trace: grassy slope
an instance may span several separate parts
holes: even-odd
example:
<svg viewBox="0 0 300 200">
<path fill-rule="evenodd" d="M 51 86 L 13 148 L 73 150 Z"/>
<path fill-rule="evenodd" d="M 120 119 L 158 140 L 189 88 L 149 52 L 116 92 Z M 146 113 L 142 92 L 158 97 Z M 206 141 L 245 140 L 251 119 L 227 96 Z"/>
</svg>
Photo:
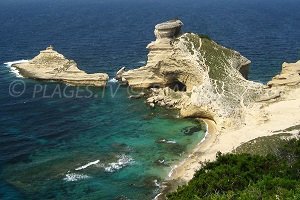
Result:
<svg viewBox="0 0 300 200">
<path fill-rule="evenodd" d="M 178 199 L 182 200 L 187 199 L 254 199 L 300 199 L 300 141 L 295 139 L 289 140 L 284 139 L 290 134 L 283 132 L 294 130 L 299 130 L 299 125 L 285 130 L 281 130 L 282 133 L 276 135 L 258 138 L 248 142 L 238 147 L 235 154 L 217 155 L 217 161 L 208 163 L 196 173 L 193 179 L 189 182 L 187 186 L 180 187 L 177 191 L 168 195 L 168 199 Z"/>
</svg>

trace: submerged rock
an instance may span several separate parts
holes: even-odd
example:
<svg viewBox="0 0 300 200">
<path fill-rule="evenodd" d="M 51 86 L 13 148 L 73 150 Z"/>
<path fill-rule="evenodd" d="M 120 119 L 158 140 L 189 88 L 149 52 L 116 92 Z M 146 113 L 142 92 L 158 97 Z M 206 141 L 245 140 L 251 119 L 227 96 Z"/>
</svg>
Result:
<svg viewBox="0 0 300 200">
<path fill-rule="evenodd" d="M 194 133 L 198 132 L 202 130 L 200 126 L 190 126 L 188 127 L 187 127 L 183 129 L 182 130 L 183 134 L 185 135 L 189 135 L 189 136 L 194 134 Z"/>
<path fill-rule="evenodd" d="M 77 64 L 72 60 L 67 59 L 61 54 L 54 50 L 52 45 L 45 50 L 41 51 L 40 54 L 28 62 L 15 64 L 13 66 L 14 68 L 15 66 L 24 77 L 37 79 L 44 80 L 50 80 L 59 81 L 73 85 L 101 86 L 105 86 L 108 79 L 109 78 L 107 74 L 102 73 L 88 74 L 82 70 L 78 69 Z"/>
<path fill-rule="evenodd" d="M 169 165 L 164 158 L 160 158 L 156 160 L 155 159 L 154 164 L 157 166 L 169 166 Z"/>
<path fill-rule="evenodd" d="M 156 104 L 169 107 L 174 107 L 180 109 L 181 116 L 186 117 L 204 117 L 212 119 L 218 123 L 228 126 L 240 125 L 236 122 L 243 120 L 243 109 L 252 103 L 262 93 L 263 85 L 261 84 L 246 80 L 248 72 L 250 61 L 246 58 L 236 51 L 223 47 L 206 36 L 192 33 L 181 33 L 182 22 L 178 20 L 173 20 L 158 24 L 155 28 L 156 41 L 150 43 L 147 47 L 149 51 L 147 64 L 140 68 L 127 71 L 122 71 L 121 79 L 126 82 L 129 86 L 137 88 L 158 88 L 152 90 L 152 94 L 147 101 L 150 105 Z"/>
</svg>

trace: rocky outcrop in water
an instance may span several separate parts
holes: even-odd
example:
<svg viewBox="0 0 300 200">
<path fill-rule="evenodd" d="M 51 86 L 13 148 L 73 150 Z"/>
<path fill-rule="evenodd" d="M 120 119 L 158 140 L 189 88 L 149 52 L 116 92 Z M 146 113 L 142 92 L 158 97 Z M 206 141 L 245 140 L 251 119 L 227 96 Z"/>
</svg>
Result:
<svg viewBox="0 0 300 200">
<path fill-rule="evenodd" d="M 105 86 L 108 79 L 108 75 L 103 73 L 88 74 L 82 70 L 78 69 L 77 64 L 72 60 L 67 59 L 61 54 L 54 50 L 52 45 L 45 50 L 41 51 L 40 54 L 28 62 L 15 64 L 12 66 L 17 68 L 22 76 L 30 78 L 38 79 L 43 80 L 51 80 L 64 82 L 73 85 L 99 86 Z"/>
<path fill-rule="evenodd" d="M 271 87 L 286 86 L 292 86 L 299 85 L 300 83 L 300 59 L 298 62 L 294 63 L 288 63 L 284 62 L 282 65 L 282 70 L 280 74 L 275 76 L 267 85 Z"/>
<path fill-rule="evenodd" d="M 238 125 L 237 121 L 241 122 L 243 119 L 243 109 L 251 104 L 262 93 L 263 89 L 262 84 L 246 80 L 250 61 L 239 53 L 231 49 L 226 48 L 215 42 L 206 36 L 192 33 L 180 33 L 182 22 L 178 20 L 171 20 L 155 26 L 156 41 L 150 43 L 147 47 L 149 51 L 147 64 L 140 68 L 122 72 L 118 74 L 120 81 L 125 82 L 131 87 L 140 88 L 154 88 L 150 96 L 147 101 L 152 106 L 156 104 L 180 109 L 181 116 L 186 117 L 206 117 L 214 120 L 220 125 L 228 127 L 234 125 Z"/>
</svg>

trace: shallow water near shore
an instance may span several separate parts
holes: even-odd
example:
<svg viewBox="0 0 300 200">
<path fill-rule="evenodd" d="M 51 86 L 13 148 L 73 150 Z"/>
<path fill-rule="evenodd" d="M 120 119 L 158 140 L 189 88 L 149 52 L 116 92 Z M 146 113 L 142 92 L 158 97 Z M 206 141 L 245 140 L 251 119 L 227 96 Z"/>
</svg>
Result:
<svg viewBox="0 0 300 200">
<path fill-rule="evenodd" d="M 31 100 L 29 91 L 27 97 L 6 104 L 7 109 L 1 110 L 7 117 L 12 108 L 17 106 L 21 113 L 10 114 L 6 119 L 1 118 L 1 122 L 8 125 L 3 128 L 4 132 L 1 142 L 1 161 L 7 161 L 2 169 L 2 180 L 6 186 L 10 185 L 12 190 L 26 198 L 36 199 L 43 198 L 49 199 L 53 198 L 58 199 L 67 196 L 71 199 L 89 198 L 114 199 L 123 196 L 130 199 L 152 198 L 158 190 L 158 185 L 169 172 L 171 165 L 177 162 L 203 138 L 204 134 L 198 121 L 177 119 L 177 113 L 158 108 L 153 110 L 143 103 L 143 99 L 133 100 L 124 97 L 127 93 L 127 88 L 120 88 L 113 99 L 108 91 L 103 97 L 83 99 L 71 98 L 60 98 L 56 96 L 48 99 Z M 53 90 L 58 84 L 47 84 L 49 91 Z M 103 93 L 102 89 L 91 89 L 96 93 Z M 27 82 L 29 88 L 34 82 Z M 117 89 L 117 85 L 112 85 L 112 88 Z M 68 90 L 75 89 L 71 86 Z"/>
<path fill-rule="evenodd" d="M 293 62 L 299 59 L 300 31 L 298 24 L 300 19 L 300 2 L 295 0 L 280 1 L 276 0 L 255 1 L 233 0 L 224 1 L 198 0 L 181 1 L 105 0 L 79 0 L 51 1 L 33 0 L 0 1 L 0 139 L 0 199 L 152 199 L 158 192 L 159 184 L 169 173 L 172 165 L 177 163 L 203 139 L 204 133 L 198 122 L 188 119 L 178 119 L 177 112 L 159 108 L 152 109 L 145 104 L 144 99 L 128 99 L 128 90 L 124 86 L 118 89 L 118 85 L 112 80 L 106 90 L 99 88 L 90 89 L 73 87 L 51 82 L 42 82 L 21 78 L 5 63 L 23 59 L 28 60 L 51 44 L 61 53 L 77 62 L 80 68 L 89 72 L 107 72 L 111 78 L 122 65 L 131 68 L 143 65 L 147 58 L 146 45 L 154 39 L 153 29 L 155 24 L 178 16 L 184 23 L 184 30 L 208 35 L 219 43 L 237 50 L 252 61 L 249 79 L 266 82 L 279 71 L 283 61 Z M 16 81 L 24 81 L 26 89 L 18 98 L 9 94 L 9 87 Z M 18 85 L 16 89 L 22 90 L 22 85 Z"/>
</svg>

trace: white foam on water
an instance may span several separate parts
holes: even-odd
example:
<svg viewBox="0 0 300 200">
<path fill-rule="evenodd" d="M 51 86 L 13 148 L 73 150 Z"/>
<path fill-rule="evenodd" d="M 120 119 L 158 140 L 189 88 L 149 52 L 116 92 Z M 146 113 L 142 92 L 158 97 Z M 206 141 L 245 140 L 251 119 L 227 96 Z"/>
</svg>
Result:
<svg viewBox="0 0 300 200">
<path fill-rule="evenodd" d="M 113 83 L 117 83 L 119 81 L 114 78 L 111 79 L 107 82 Z"/>
<path fill-rule="evenodd" d="M 158 179 L 157 181 L 155 178 L 154 183 L 156 187 L 160 187 L 160 185 L 158 181 Z"/>
<path fill-rule="evenodd" d="M 171 169 L 168 175 L 169 178 L 172 176 L 177 167 L 181 166 L 185 161 L 187 159 L 182 160 L 179 164 L 180 165 L 176 165 L 172 167 L 171 168 Z M 205 123 L 206 127 L 206 130 L 205 135 L 202 140 L 201 140 L 199 144 L 203 143 L 206 139 L 209 133 L 208 130 L 208 125 L 209 124 Z M 191 157 L 193 153 L 192 153 L 187 157 L 189 158 Z"/>
<path fill-rule="evenodd" d="M 28 60 L 19 60 L 17 61 L 13 61 L 4 63 L 4 66 L 5 64 L 7 68 L 10 68 L 10 72 L 16 75 L 16 77 L 20 78 L 24 78 L 23 77 L 16 68 L 12 66 L 13 64 L 26 63 L 30 61 Z"/>
<path fill-rule="evenodd" d="M 104 170 L 107 172 L 114 172 L 132 163 L 133 163 L 134 159 L 131 157 L 123 154 L 121 155 L 120 155 L 118 160 L 116 161 L 118 162 L 113 162 L 108 164 L 108 165 L 104 167 Z"/>
<path fill-rule="evenodd" d="M 157 161 L 161 164 L 164 164 L 165 162 L 165 160 L 159 160 Z"/>
<path fill-rule="evenodd" d="M 176 144 L 176 141 L 174 140 L 167 140 L 166 143 L 171 144 Z"/>
<path fill-rule="evenodd" d="M 168 177 L 171 177 L 174 171 L 175 169 L 176 171 L 177 165 L 176 165 L 172 167 L 171 168 L 171 169 L 168 175 Z"/>
<path fill-rule="evenodd" d="M 69 182 L 74 182 L 76 181 L 90 178 L 91 177 L 83 174 L 69 173 L 71 174 L 66 174 L 64 179 L 62 180 Z"/>
<path fill-rule="evenodd" d="M 170 140 L 162 139 L 157 142 L 163 143 L 172 144 L 176 144 L 176 141 L 174 140 Z"/>
<path fill-rule="evenodd" d="M 154 200 L 158 200 L 158 198 L 163 194 L 161 193 L 160 193 L 156 195 L 154 199 Z"/>
<path fill-rule="evenodd" d="M 20 60 L 8 62 L 4 63 L 4 65 L 8 65 L 6 66 L 10 67 L 14 64 L 25 63 L 30 61 L 28 60 L 23 60 L 25 59 L 21 60 Z"/>
<path fill-rule="evenodd" d="M 206 129 L 205 135 L 201 141 L 199 142 L 202 143 L 206 140 L 206 139 L 209 133 L 208 130 L 208 125 L 209 124 L 205 123 Z"/>
<path fill-rule="evenodd" d="M 101 161 L 99 160 L 95 160 L 97 161 L 90 162 L 87 164 L 75 169 L 77 171 L 84 169 L 92 165 L 95 165 L 99 163 Z"/>
<path fill-rule="evenodd" d="M 140 61 L 137 63 L 142 64 L 146 64 L 146 61 Z"/>
</svg>

